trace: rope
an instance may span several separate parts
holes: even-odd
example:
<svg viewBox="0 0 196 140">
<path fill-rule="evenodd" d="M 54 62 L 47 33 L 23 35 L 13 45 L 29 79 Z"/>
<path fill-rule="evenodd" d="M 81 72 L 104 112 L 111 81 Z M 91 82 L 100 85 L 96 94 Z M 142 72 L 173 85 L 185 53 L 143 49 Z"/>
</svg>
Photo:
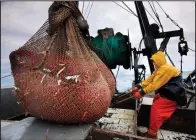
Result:
<svg viewBox="0 0 196 140">
<path fill-rule="evenodd" d="M 90 1 L 89 1 L 84 15 L 85 16 L 90 3 Z"/>
<path fill-rule="evenodd" d="M 119 4 L 117 2 L 113 1 L 113 2 L 125 10 L 131 14 L 134 14 L 132 13 L 128 10 L 123 7 Z"/>
<path fill-rule="evenodd" d="M 156 9 L 152 1 L 152 5 L 150 4 L 149 0 L 148 2 L 159 23 L 163 33 L 164 32 L 162 24 L 161 23 L 158 13 L 156 12 Z M 152 5 L 153 5 L 153 6 Z M 153 8 L 154 7 L 154 8 Z"/>
<path fill-rule="evenodd" d="M 190 50 L 194 52 L 195 52 L 195 50 L 188 48 Z"/>
<path fill-rule="evenodd" d="M 7 77 L 12 76 L 12 74 L 9 75 L 1 77 L 1 79 L 3 79 Z"/>
<path fill-rule="evenodd" d="M 149 4 L 152 10 L 156 17 L 156 13 L 152 6 L 150 2 L 148 1 Z"/>
<path fill-rule="evenodd" d="M 117 78 L 120 66 L 119 64 L 118 68 L 115 79 Z"/>
<path fill-rule="evenodd" d="M 88 19 L 89 14 L 90 14 L 91 9 L 94 2 L 95 1 L 93 1 L 90 8 L 88 15 L 86 19 Z"/>
<path fill-rule="evenodd" d="M 170 61 L 174 67 L 175 67 L 175 66 L 172 60 L 168 54 L 166 50 L 165 51 L 165 52 Z"/>
<path fill-rule="evenodd" d="M 158 2 L 159 1 L 156 1 L 159 6 L 165 14 L 167 18 L 169 18 L 173 23 L 175 25 L 181 29 L 181 27 L 172 19 L 171 18 L 164 10 Z M 152 2 L 154 9 L 154 11 L 153 9 L 150 3 L 149 3 L 153 11 L 159 22 L 162 28 L 162 32 L 163 31 L 163 27 L 162 27 L 160 19 L 159 20 L 159 15 L 157 14 L 156 9 L 153 2 Z M 169 56 L 167 52 L 168 51 L 165 51 L 167 56 L 172 64 L 174 66 L 175 66 L 172 60 Z M 181 57 L 181 62 L 180 60 L 181 64 L 181 74 L 182 72 L 182 65 L 183 61 L 182 60 L 182 55 Z M 189 48 L 187 49 L 194 51 L 195 53 L 195 51 Z"/>
<path fill-rule="evenodd" d="M 151 2 L 154 9 L 155 13 L 157 13 L 155 6 L 152 0 Z"/>
<path fill-rule="evenodd" d="M 183 64 L 182 58 L 182 54 L 181 57 L 181 74 L 182 72 L 182 62 Z"/>
<path fill-rule="evenodd" d="M 160 26 L 159 24 L 155 19 L 145 7 L 144 8 L 149 15 L 153 18 L 156 23 Z"/>
<path fill-rule="evenodd" d="M 86 1 L 83 1 L 82 12 L 83 15 L 84 6 L 84 2 Z"/>
<path fill-rule="evenodd" d="M 167 18 L 169 18 L 173 24 L 180 28 L 181 30 L 181 27 L 172 19 L 171 18 L 165 11 L 159 3 L 160 2 L 156 1 L 159 6 L 165 14 Z"/>
<path fill-rule="evenodd" d="M 131 11 L 134 16 L 138 17 L 137 14 L 132 11 L 123 1 L 121 2 Z"/>
<path fill-rule="evenodd" d="M 160 24 L 160 26 L 162 30 L 162 32 L 164 32 L 163 27 L 158 14 L 156 11 L 156 9 L 153 2 L 152 2 L 154 9 L 156 13 L 156 18 L 157 16 L 158 21 Z"/>
<path fill-rule="evenodd" d="M 141 44 L 144 38 L 142 38 L 139 44 L 138 51 L 141 51 Z M 140 57 L 140 54 L 138 54 L 137 57 L 137 63 Z"/>
</svg>

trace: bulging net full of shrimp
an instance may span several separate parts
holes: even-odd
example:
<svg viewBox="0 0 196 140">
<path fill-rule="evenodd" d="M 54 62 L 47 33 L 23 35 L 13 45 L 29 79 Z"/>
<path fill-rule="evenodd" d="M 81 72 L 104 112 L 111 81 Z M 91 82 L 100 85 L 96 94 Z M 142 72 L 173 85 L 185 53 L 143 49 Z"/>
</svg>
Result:
<svg viewBox="0 0 196 140">
<path fill-rule="evenodd" d="M 113 74 L 90 48 L 86 40 L 83 36 L 77 24 L 76 16 L 81 14 L 75 2 L 73 1 L 55 1 L 49 8 L 49 15 L 48 19 L 36 33 L 21 47 L 10 54 L 10 58 L 11 68 L 15 84 L 15 93 L 19 101 L 19 103 L 26 113 L 44 120 L 53 121 L 61 123 L 88 123 L 96 121 L 105 114 L 109 106 L 115 90 L 116 83 Z"/>
</svg>

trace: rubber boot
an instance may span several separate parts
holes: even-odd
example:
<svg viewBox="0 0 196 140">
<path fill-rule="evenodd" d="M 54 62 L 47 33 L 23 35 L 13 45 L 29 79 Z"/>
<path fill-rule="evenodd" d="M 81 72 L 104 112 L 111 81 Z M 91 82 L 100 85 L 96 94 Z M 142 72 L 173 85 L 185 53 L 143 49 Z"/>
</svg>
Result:
<svg viewBox="0 0 196 140">
<path fill-rule="evenodd" d="M 155 139 L 157 139 L 157 137 L 151 135 L 146 132 L 137 131 L 137 135 L 143 137 Z"/>
</svg>

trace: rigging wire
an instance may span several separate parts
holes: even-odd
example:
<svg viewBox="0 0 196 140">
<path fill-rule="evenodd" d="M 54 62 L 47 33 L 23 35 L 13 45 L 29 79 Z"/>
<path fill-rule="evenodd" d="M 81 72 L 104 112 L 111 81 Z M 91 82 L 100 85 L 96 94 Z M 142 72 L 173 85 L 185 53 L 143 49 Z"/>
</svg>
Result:
<svg viewBox="0 0 196 140">
<path fill-rule="evenodd" d="M 152 0 L 151 2 L 154 9 L 155 13 L 157 13 L 155 6 Z"/>
<path fill-rule="evenodd" d="M 158 13 L 157 14 L 156 9 L 154 4 L 152 1 L 152 6 L 148 0 L 148 2 L 151 8 L 157 19 L 160 24 L 162 31 L 163 32 L 164 32 L 163 27 L 160 20 Z M 169 15 L 165 12 L 158 2 L 156 1 L 164 12 L 166 14 L 167 18 L 169 18 L 177 27 L 181 28 L 175 21 L 171 19 Z M 175 66 L 172 60 L 168 54 L 166 50 L 165 52 L 166 54 L 173 66 Z M 182 72 L 182 62 L 183 64 L 182 59 L 182 55 L 181 58 L 181 74 Z M 141 46 L 141 44 L 142 40 L 141 39 L 140 45 L 138 49 L 138 50 L 142 48 L 140 48 Z M 195 51 L 189 48 L 187 49 L 194 51 L 195 53 Z M 137 60 L 139 59 L 140 55 L 138 55 L 138 59 Z M 148 39 L 147 37 L 147 41 L 150 41 Z M 149 13 L 146 9 L 145 10 Z M 156 21 L 154 18 L 153 19 Z M 143 20 L 142 23 L 143 25 Z M 148 43 L 149 45 L 149 42 Z"/>
<path fill-rule="evenodd" d="M 116 2 L 114 0 L 113 2 L 125 10 L 131 14 L 134 14 L 128 10 Z"/>
<path fill-rule="evenodd" d="M 136 13 L 135 13 L 128 7 L 124 1 L 121 2 L 131 11 L 134 16 L 138 17 Z"/>
<path fill-rule="evenodd" d="M 165 51 L 165 52 L 170 61 L 175 68 L 175 65 L 172 60 L 168 54 L 166 50 Z"/>
<path fill-rule="evenodd" d="M 149 15 L 153 18 L 156 23 L 160 26 L 159 24 L 152 15 L 145 7 L 144 8 Z"/>
<path fill-rule="evenodd" d="M 183 73 L 182 68 L 183 59 L 182 58 L 183 56 L 181 54 L 181 61 L 180 59 L 181 65 L 181 73 Z"/>
<path fill-rule="evenodd" d="M 138 51 L 141 51 L 141 46 L 142 42 L 144 39 L 143 37 L 140 41 L 138 49 Z M 140 55 L 141 54 L 137 54 L 137 61 L 139 61 Z"/>
<path fill-rule="evenodd" d="M 190 50 L 194 52 L 195 52 L 195 50 L 188 48 Z"/>
<path fill-rule="evenodd" d="M 89 15 L 91 11 L 91 9 L 93 5 L 94 1 L 93 1 L 90 8 L 88 15 L 86 19 L 88 19 Z"/>
<path fill-rule="evenodd" d="M 162 32 L 164 32 L 163 27 L 161 23 L 160 19 L 155 7 L 154 3 L 152 1 L 152 6 L 148 0 L 148 2 L 151 8 L 158 20 L 162 29 Z M 170 56 L 169 55 L 165 49 L 165 52 L 172 65 L 175 67 L 175 65 L 172 60 Z"/>
<path fill-rule="evenodd" d="M 162 32 L 164 32 L 163 27 L 158 14 L 156 10 L 155 6 L 153 2 L 151 2 L 153 6 L 154 10 L 156 14 L 155 16 L 156 16 L 160 24 L 160 26 L 162 30 Z"/>
<path fill-rule="evenodd" d="M 117 78 L 120 66 L 119 64 L 118 67 L 118 68 L 115 79 Z"/>
<path fill-rule="evenodd" d="M 160 20 L 157 12 L 156 13 L 156 9 L 154 9 L 153 8 L 151 4 L 150 3 L 148 4 L 152 7 L 151 8 L 158 20 L 162 29 L 163 32 L 163 28 Z M 165 51 L 167 56 L 172 64 L 174 66 L 175 66 L 172 60 L 168 54 L 167 51 Z M 141 45 L 143 38 L 142 39 L 140 42 L 140 44 L 138 50 L 140 49 L 141 51 Z M 139 60 L 140 55 L 138 55 L 138 59 L 136 60 Z M 153 7 L 155 8 L 155 6 Z M 139 12 L 140 12 L 140 11 L 139 10 Z M 148 40 L 148 39 L 147 38 L 147 40 Z"/>
<path fill-rule="evenodd" d="M 156 17 L 156 13 L 151 4 L 149 0 L 148 2 L 149 4 L 151 9 L 155 15 Z"/>
<path fill-rule="evenodd" d="M 90 2 L 89 0 L 86 10 L 85 11 L 84 17 L 85 16 L 89 6 Z"/>
<path fill-rule="evenodd" d="M 168 15 L 159 3 L 160 2 L 156 1 L 159 6 L 165 14 L 167 18 L 169 18 L 173 24 L 180 28 L 181 30 L 181 27 Z"/>
<path fill-rule="evenodd" d="M 5 79 L 4 78 L 12 76 L 12 74 L 8 75 L 1 77 L 1 79 Z"/>
<path fill-rule="evenodd" d="M 83 15 L 84 6 L 84 2 L 86 1 L 83 1 L 82 12 Z"/>
<path fill-rule="evenodd" d="M 159 6 L 165 14 L 167 18 L 169 18 L 175 25 L 181 29 L 181 27 L 172 19 L 171 18 L 164 10 L 158 2 L 159 1 L 156 1 Z M 158 13 L 157 14 L 156 9 L 153 2 L 152 3 L 152 4 L 154 8 L 154 10 L 152 9 L 154 12 L 160 24 L 161 24 Z M 165 51 L 166 54 L 173 66 L 175 66 L 172 60 L 169 56 L 166 50 Z M 181 64 L 181 73 L 182 71 L 182 65 L 183 61 L 182 60 L 182 55 L 181 57 L 181 62 L 180 60 Z M 189 48 L 187 49 L 194 51 L 195 53 L 195 51 Z M 150 4 L 151 8 L 152 8 L 152 7 Z M 162 29 L 163 31 L 163 26 Z"/>
<path fill-rule="evenodd" d="M 161 23 L 158 13 L 156 12 L 156 9 L 155 6 L 154 6 L 153 1 L 152 4 L 153 4 L 153 6 L 151 5 L 151 3 L 148 1 L 148 2 L 159 23 L 163 33 L 164 32 L 163 27 Z M 153 8 L 154 7 L 154 8 Z"/>
</svg>

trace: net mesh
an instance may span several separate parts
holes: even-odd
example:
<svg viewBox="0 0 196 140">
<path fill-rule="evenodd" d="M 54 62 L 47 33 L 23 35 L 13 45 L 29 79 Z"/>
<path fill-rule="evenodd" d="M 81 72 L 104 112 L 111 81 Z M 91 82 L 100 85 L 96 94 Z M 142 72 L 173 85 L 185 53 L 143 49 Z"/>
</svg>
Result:
<svg viewBox="0 0 196 140">
<path fill-rule="evenodd" d="M 72 123 L 91 122 L 95 121 L 104 115 L 110 105 L 111 97 L 113 96 L 116 84 L 115 79 L 112 73 L 90 48 L 86 40 L 83 36 L 76 22 L 76 17 L 81 14 L 75 2 L 71 1 L 62 1 L 64 2 L 57 1 L 52 4 L 49 9 L 49 18 L 35 34 L 21 47 L 17 50 L 12 52 L 10 56 L 11 67 L 15 83 L 15 92 L 20 104 L 24 109 L 27 114 L 47 120 L 63 123 Z"/>
</svg>

